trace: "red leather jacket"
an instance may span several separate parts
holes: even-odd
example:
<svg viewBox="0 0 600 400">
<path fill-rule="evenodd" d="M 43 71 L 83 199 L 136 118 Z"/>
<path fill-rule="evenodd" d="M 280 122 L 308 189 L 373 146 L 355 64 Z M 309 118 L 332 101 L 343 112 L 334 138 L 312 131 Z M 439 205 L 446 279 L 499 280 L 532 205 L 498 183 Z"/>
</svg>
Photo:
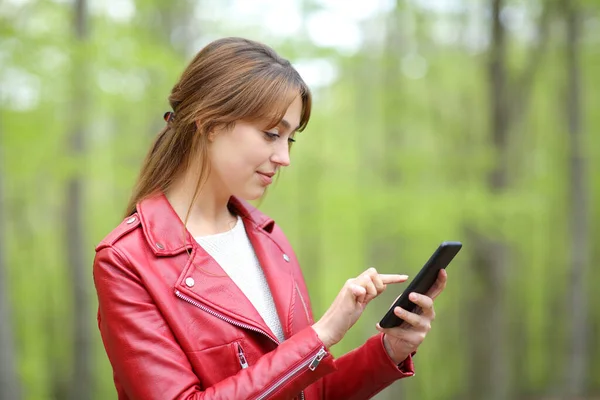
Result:
<svg viewBox="0 0 600 400">
<path fill-rule="evenodd" d="M 282 344 L 278 341 L 249 301 L 215 261 L 193 239 L 162 194 L 138 203 L 137 213 L 126 219 L 97 246 L 93 272 L 99 302 L 98 323 L 104 345 L 112 366 L 119 399 L 161 399 L 290 399 L 296 397 L 307 400 L 326 399 L 368 399 L 399 378 L 413 375 L 413 365 L 410 357 L 399 366 L 395 365 L 384 350 L 381 333 L 371 337 L 364 345 L 337 359 L 330 354 L 312 328 L 313 318 L 305 283 L 295 255 L 280 228 L 269 218 L 248 204 L 232 197 L 229 206 L 243 218 L 245 228 L 269 283 L 286 339 Z"/>
</svg>

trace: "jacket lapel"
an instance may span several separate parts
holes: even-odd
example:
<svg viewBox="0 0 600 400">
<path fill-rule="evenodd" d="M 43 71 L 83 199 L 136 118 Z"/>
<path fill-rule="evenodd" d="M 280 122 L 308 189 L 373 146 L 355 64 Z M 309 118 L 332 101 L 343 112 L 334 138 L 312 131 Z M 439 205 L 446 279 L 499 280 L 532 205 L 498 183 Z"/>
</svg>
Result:
<svg viewBox="0 0 600 400">
<path fill-rule="evenodd" d="M 229 322 L 265 332 L 274 339 L 276 338 L 253 305 L 215 260 L 198 244 L 183 224 L 164 195 L 161 194 L 142 201 L 137 207 L 147 241 L 156 256 L 161 257 L 180 255 L 185 252 L 189 253 L 188 260 L 175 285 L 175 290 L 192 300 L 200 303 Z M 229 205 L 235 213 L 242 216 L 245 228 L 270 287 L 281 324 L 286 338 L 292 335 L 290 311 L 295 291 L 288 257 L 272 237 L 274 222 L 259 211 L 248 204 L 232 197 Z"/>
<path fill-rule="evenodd" d="M 192 299 L 201 303 L 212 311 L 217 313 L 221 318 L 240 325 L 246 325 L 257 330 L 263 331 L 273 338 L 276 338 L 253 305 L 215 260 L 199 245 L 194 244 L 190 260 L 180 275 L 176 284 L 177 290 Z"/>
</svg>

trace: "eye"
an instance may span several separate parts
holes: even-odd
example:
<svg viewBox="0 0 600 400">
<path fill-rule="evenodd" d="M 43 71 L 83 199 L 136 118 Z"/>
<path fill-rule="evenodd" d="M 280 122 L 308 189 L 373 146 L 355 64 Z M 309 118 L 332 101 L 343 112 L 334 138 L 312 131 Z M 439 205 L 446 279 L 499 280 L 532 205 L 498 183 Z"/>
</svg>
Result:
<svg viewBox="0 0 600 400">
<path fill-rule="evenodd" d="M 289 139 L 288 137 L 288 143 L 292 144 L 293 143 L 297 142 L 296 141 L 295 139 L 290 137 Z"/>
<path fill-rule="evenodd" d="M 273 141 L 277 140 L 280 136 L 279 134 L 275 133 L 268 132 L 264 132 L 267 138 L 267 140 Z"/>
</svg>

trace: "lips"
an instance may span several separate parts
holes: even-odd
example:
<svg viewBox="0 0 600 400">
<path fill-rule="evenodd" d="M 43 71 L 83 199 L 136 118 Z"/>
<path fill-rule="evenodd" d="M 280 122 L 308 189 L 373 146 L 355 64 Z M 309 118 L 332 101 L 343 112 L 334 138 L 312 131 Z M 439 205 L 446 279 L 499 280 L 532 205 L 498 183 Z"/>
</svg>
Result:
<svg viewBox="0 0 600 400">
<path fill-rule="evenodd" d="M 272 183 L 272 179 L 275 174 L 276 173 L 270 172 L 265 173 L 261 172 L 257 172 L 262 181 L 265 185 L 268 185 Z"/>
</svg>

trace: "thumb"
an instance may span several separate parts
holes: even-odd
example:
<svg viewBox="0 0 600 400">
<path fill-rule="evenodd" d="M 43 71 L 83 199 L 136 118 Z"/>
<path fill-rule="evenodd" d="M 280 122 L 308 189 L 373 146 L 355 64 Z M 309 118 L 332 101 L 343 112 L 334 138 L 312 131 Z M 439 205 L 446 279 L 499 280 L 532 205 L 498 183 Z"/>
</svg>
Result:
<svg viewBox="0 0 600 400">
<path fill-rule="evenodd" d="M 351 284 L 353 285 L 350 285 L 350 289 L 353 295 L 358 299 L 365 296 L 366 294 L 366 289 L 363 287 L 355 284 Z"/>
</svg>

